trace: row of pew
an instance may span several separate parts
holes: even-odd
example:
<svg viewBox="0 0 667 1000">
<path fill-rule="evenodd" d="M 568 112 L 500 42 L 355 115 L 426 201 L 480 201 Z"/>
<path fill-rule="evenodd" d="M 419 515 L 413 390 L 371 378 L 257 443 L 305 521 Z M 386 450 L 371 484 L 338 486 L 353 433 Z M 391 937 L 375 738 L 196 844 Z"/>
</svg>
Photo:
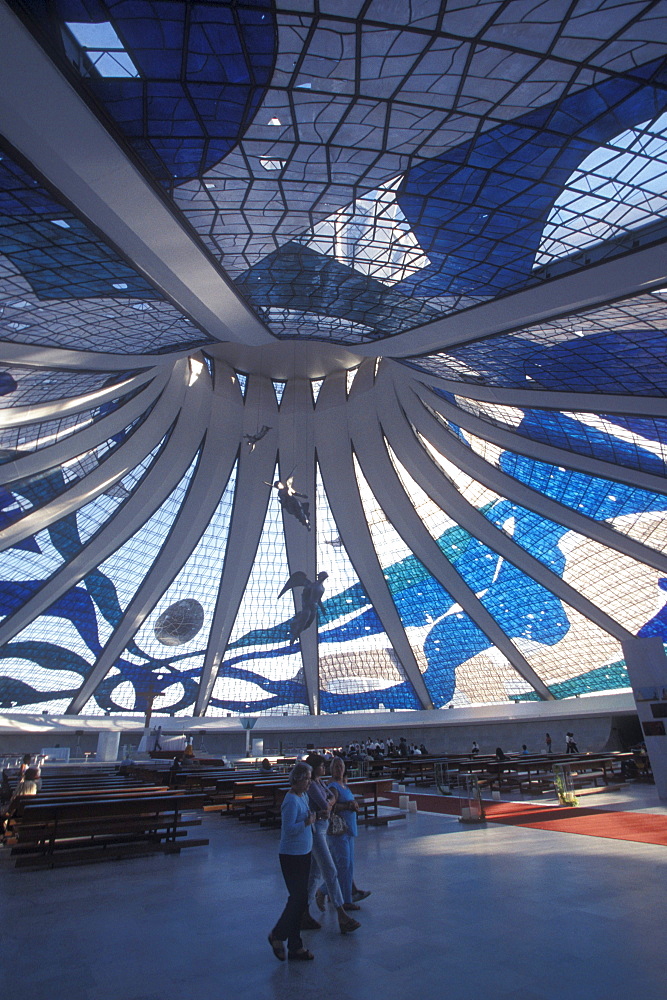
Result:
<svg viewBox="0 0 667 1000">
<path fill-rule="evenodd" d="M 19 799 L 5 826 L 5 843 L 20 868 L 51 867 L 158 852 L 177 853 L 183 848 L 208 845 L 208 839 L 190 837 L 190 829 L 202 824 L 202 811 L 210 811 L 266 826 L 279 826 L 281 802 L 289 787 L 287 774 L 248 769 L 238 770 L 219 763 L 198 762 L 173 770 L 169 761 L 156 760 L 125 765 L 119 770 L 117 765 L 47 766 L 42 771 L 42 784 L 38 796 Z M 352 764 L 349 784 L 360 804 L 359 821 L 367 825 L 382 825 L 406 815 L 393 808 L 389 794 L 395 781 L 421 786 L 437 785 L 441 791 L 455 793 L 470 774 L 489 790 L 533 794 L 553 789 L 553 764 L 568 763 L 576 787 L 610 785 L 626 780 L 637 760 L 634 754 L 609 752 L 594 754 L 510 756 L 502 762 L 491 756 L 402 757 L 360 762 L 356 776 Z M 8 774 L 9 781 L 19 781 L 17 771 Z"/>
<path fill-rule="evenodd" d="M 179 853 L 182 848 L 208 845 L 208 839 L 189 837 L 189 829 L 202 824 L 201 815 L 196 815 L 206 801 L 203 794 L 151 783 L 140 777 L 120 775 L 106 768 L 87 765 L 82 768 L 45 767 L 42 772 L 41 789 L 37 795 L 18 799 L 5 825 L 5 845 L 10 850 L 17 868 L 45 868 L 156 853 Z M 8 775 L 10 782 L 19 780 L 17 773 Z"/>
<path fill-rule="evenodd" d="M 233 816 L 242 821 L 254 821 L 263 826 L 277 826 L 280 822 L 280 813 L 282 801 L 289 788 L 286 775 L 274 775 L 258 772 L 254 774 L 240 772 L 217 779 L 215 790 L 210 793 L 210 803 L 204 807 L 205 811 L 217 811 L 229 816 Z M 405 818 L 405 814 L 393 809 L 381 812 L 380 807 L 393 805 L 388 795 L 392 787 L 392 777 L 371 778 L 365 777 L 350 780 L 349 785 L 359 804 L 358 822 L 368 826 L 382 826 L 395 819 Z"/>
<path fill-rule="evenodd" d="M 480 786 L 496 791 L 534 795 L 553 790 L 554 786 L 553 765 L 569 765 L 575 788 L 581 789 L 587 786 L 610 785 L 620 783 L 632 776 L 637 757 L 629 752 L 613 752 L 571 754 L 508 755 L 502 762 L 491 755 L 457 755 L 398 758 L 386 759 L 382 761 L 365 761 L 363 769 L 367 774 L 389 774 L 395 780 L 403 784 L 447 786 L 452 792 L 464 784 L 468 776 L 476 777 Z"/>
</svg>

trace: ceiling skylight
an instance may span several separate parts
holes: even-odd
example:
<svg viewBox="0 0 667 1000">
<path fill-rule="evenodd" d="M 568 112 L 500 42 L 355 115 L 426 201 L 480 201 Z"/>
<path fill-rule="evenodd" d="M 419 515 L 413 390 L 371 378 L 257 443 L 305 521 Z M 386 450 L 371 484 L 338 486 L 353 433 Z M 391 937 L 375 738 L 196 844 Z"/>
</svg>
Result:
<svg viewBox="0 0 667 1000">
<path fill-rule="evenodd" d="M 81 22 L 65 22 L 68 28 L 96 71 L 100 76 L 109 78 L 138 77 L 139 73 L 131 58 L 110 22 L 95 23 Z"/>
<path fill-rule="evenodd" d="M 624 232 L 659 221 L 667 209 L 667 113 L 652 122 L 646 122 L 623 132 L 588 156 L 577 170 L 572 173 L 550 212 L 535 263 L 536 267 L 583 249 L 593 246 Z"/>
<path fill-rule="evenodd" d="M 423 253 L 396 200 L 396 192 L 401 182 L 400 175 L 389 180 L 378 188 L 359 198 L 315 226 L 311 236 L 302 239 L 306 246 L 320 253 L 328 255 L 389 286 L 401 281 L 430 264 L 429 258 Z"/>
</svg>

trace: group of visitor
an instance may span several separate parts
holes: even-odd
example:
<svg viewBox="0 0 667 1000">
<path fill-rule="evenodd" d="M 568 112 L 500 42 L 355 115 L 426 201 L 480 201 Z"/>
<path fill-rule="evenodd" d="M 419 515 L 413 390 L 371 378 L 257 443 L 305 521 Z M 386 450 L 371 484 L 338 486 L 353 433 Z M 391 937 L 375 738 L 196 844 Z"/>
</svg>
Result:
<svg viewBox="0 0 667 1000">
<path fill-rule="evenodd" d="M 567 732 L 565 738 L 566 745 L 565 750 L 566 753 L 579 753 L 579 749 L 574 736 L 573 732 Z M 552 745 L 553 743 L 551 735 L 547 732 L 545 735 L 545 749 L 548 754 L 553 752 Z M 474 758 L 480 754 L 480 748 L 477 741 L 473 739 L 470 755 Z M 500 747 L 496 747 L 495 756 L 497 760 L 505 760 L 506 756 Z M 526 743 L 521 746 L 521 755 L 526 756 L 531 754 Z"/>
<path fill-rule="evenodd" d="M 345 760 L 352 761 L 367 759 L 380 759 L 396 757 L 407 757 L 429 755 L 424 744 L 408 743 L 405 737 L 400 737 L 399 742 L 395 743 L 393 739 L 377 739 L 369 737 L 366 741 L 352 742 L 344 747 L 341 751 L 335 751 L 336 755 L 342 756 Z"/>
<path fill-rule="evenodd" d="M 336 910 L 339 929 L 344 935 L 360 928 L 360 923 L 348 914 L 360 909 L 359 902 L 369 896 L 371 892 L 358 889 L 354 881 L 354 840 L 358 834 L 357 821 L 358 803 L 347 785 L 344 760 L 336 755 L 331 762 L 331 780 L 324 782 L 326 762 L 324 755 L 313 753 L 304 761 L 296 763 L 290 775 L 290 788 L 284 798 L 281 809 L 281 837 L 279 851 L 281 869 L 289 895 L 284 910 L 267 938 L 277 960 L 311 961 L 314 954 L 302 944 L 301 930 L 319 930 L 322 926 L 309 912 L 314 901 L 320 910 L 325 911 L 327 897 Z"/>
</svg>

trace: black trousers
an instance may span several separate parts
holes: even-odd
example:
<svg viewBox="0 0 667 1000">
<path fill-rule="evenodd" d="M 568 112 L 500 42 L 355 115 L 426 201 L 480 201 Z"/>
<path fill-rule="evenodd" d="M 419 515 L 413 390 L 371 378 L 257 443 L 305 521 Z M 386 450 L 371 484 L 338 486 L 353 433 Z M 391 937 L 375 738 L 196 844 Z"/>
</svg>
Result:
<svg viewBox="0 0 667 1000">
<path fill-rule="evenodd" d="M 308 906 L 308 882 L 310 870 L 311 853 L 303 855 L 279 855 L 282 873 L 289 895 L 286 905 L 272 932 L 272 936 L 282 941 L 287 939 L 288 945 L 288 952 L 292 953 L 300 950 L 303 946 L 300 931 L 301 919 Z"/>
</svg>

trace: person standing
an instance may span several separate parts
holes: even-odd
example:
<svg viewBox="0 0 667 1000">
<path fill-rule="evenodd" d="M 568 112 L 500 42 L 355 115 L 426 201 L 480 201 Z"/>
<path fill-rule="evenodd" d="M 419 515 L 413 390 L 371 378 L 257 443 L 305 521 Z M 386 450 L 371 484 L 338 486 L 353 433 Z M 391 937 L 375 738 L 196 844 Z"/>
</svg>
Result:
<svg viewBox="0 0 667 1000">
<path fill-rule="evenodd" d="M 566 753 L 578 753 L 579 751 L 574 736 L 573 732 L 568 732 L 566 735 Z"/>
<path fill-rule="evenodd" d="M 303 762 L 298 762 L 290 773 L 290 788 L 284 798 L 281 808 L 281 837 L 279 851 L 281 869 L 289 895 L 284 909 L 278 921 L 268 936 L 268 941 L 276 958 L 281 961 L 285 960 L 284 940 L 288 942 L 287 956 L 289 960 L 311 960 L 315 957 L 310 951 L 304 948 L 300 933 L 302 918 L 308 907 L 308 885 L 313 837 L 311 828 L 316 816 L 311 812 L 307 793 L 311 782 L 311 767 Z"/>
<path fill-rule="evenodd" d="M 552 739 L 549 733 L 547 732 L 545 736 L 546 749 L 547 753 L 552 753 Z"/>
<path fill-rule="evenodd" d="M 473 740 L 471 751 L 471 756 L 476 756 L 479 754 L 480 750 L 479 746 L 476 740 Z"/>
</svg>

